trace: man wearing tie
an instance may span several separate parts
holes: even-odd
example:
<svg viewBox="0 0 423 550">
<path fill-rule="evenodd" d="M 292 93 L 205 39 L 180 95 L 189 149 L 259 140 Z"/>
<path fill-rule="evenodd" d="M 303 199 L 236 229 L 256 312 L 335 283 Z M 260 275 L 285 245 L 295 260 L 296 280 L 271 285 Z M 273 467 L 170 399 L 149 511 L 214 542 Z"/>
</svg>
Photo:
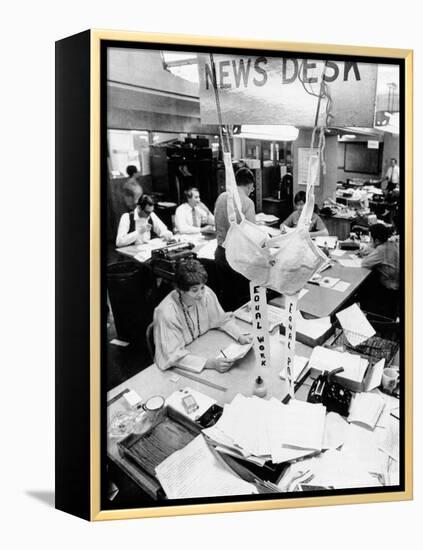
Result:
<svg viewBox="0 0 423 550">
<path fill-rule="evenodd" d="M 214 217 L 206 205 L 201 202 L 199 190 L 192 186 L 185 191 L 186 202 L 177 207 L 175 214 L 175 226 L 179 233 L 187 234 L 191 234 L 203 232 L 209 232 L 214 231 L 214 226 L 215 222 Z"/>
<path fill-rule="evenodd" d="M 395 189 L 399 187 L 400 179 L 399 171 L 399 167 L 395 158 L 391 158 L 391 163 L 385 175 L 383 181 L 387 181 L 386 191 L 391 192 Z"/>
</svg>

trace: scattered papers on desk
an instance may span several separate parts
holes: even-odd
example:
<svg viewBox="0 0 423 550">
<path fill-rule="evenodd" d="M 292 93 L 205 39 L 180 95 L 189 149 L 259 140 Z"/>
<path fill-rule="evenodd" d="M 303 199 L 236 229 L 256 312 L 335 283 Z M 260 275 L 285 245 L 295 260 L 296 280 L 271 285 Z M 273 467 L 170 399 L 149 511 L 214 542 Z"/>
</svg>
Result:
<svg viewBox="0 0 423 550">
<path fill-rule="evenodd" d="M 189 387 L 185 387 L 172 393 L 166 400 L 166 405 L 172 408 L 186 417 L 194 421 L 199 418 L 211 407 L 216 403 L 216 400 L 204 394 Z M 183 404 L 182 398 L 188 395 L 192 395 L 198 405 L 198 409 L 190 413 L 187 412 Z"/>
<path fill-rule="evenodd" d="M 152 252 L 152 248 L 148 245 L 141 245 L 138 247 L 138 252 L 135 254 L 134 259 L 141 262 L 144 262 L 150 259 L 151 259 Z"/>
<path fill-rule="evenodd" d="M 258 457 L 270 459 L 275 463 L 279 463 L 299 458 L 321 450 L 324 434 L 326 407 L 294 400 L 285 405 L 274 398 L 267 400 L 256 397 L 246 397 L 238 393 L 231 403 L 224 406 L 224 410 L 221 417 L 212 429 L 202 430 L 205 434 L 218 444 L 233 450 L 247 459 L 253 459 Z"/>
<path fill-rule="evenodd" d="M 293 399 L 292 398 L 286 406 L 276 400 L 272 401 L 273 414 L 270 417 L 270 422 L 268 432 L 272 456 L 276 456 L 287 448 L 302 449 L 307 449 L 311 451 L 321 451 L 323 442 L 326 410 L 326 407 L 320 404 L 313 404 Z"/>
<path fill-rule="evenodd" d="M 345 253 L 346 252 L 340 249 L 335 249 L 330 252 L 331 256 L 338 257 L 343 256 Z"/>
<path fill-rule="evenodd" d="M 308 363 L 308 358 L 300 356 L 295 356 L 294 359 L 294 365 L 293 369 L 294 377 L 294 381 L 298 381 L 302 376 L 304 374 L 305 374 L 306 367 Z M 280 377 L 283 379 L 286 379 L 286 366 L 280 373 Z"/>
<path fill-rule="evenodd" d="M 330 329 L 332 325 L 331 326 L 330 316 L 312 319 L 305 319 L 302 315 L 298 310 L 297 314 L 297 318 L 296 331 L 314 340 L 318 339 Z"/>
<path fill-rule="evenodd" d="M 217 239 L 212 239 L 203 246 L 201 248 L 198 252 L 197 254 L 198 258 L 213 260 L 215 259 L 215 251 L 217 247 Z"/>
<path fill-rule="evenodd" d="M 345 441 L 348 428 L 349 425 L 346 419 L 341 416 L 335 412 L 328 412 L 325 419 L 325 424 L 324 437 L 322 447 L 324 449 L 336 449 L 343 445 Z"/>
<path fill-rule="evenodd" d="M 343 281 L 339 281 L 332 289 L 340 292 L 344 292 L 348 289 L 351 284 L 351 283 Z"/>
<path fill-rule="evenodd" d="M 183 448 L 175 452 L 167 458 L 155 469 L 157 477 L 169 499 L 221 496 L 243 495 L 257 493 L 257 489 L 251 484 L 241 479 L 216 455 L 209 448 L 203 436 L 199 435 Z"/>
<path fill-rule="evenodd" d="M 270 214 L 266 214 L 262 212 L 257 214 L 256 213 L 256 218 L 255 218 L 257 223 L 261 222 L 268 223 L 276 222 L 280 219 L 279 218 L 275 216 Z"/>
<path fill-rule="evenodd" d="M 155 237 L 157 238 L 150 239 L 146 244 L 153 250 L 167 245 L 165 244 L 167 244 L 165 240 L 159 237 Z"/>
<path fill-rule="evenodd" d="M 361 425 L 351 423 L 348 428 L 345 441 L 342 447 L 342 451 L 345 456 L 359 464 L 369 472 L 377 474 L 384 474 L 386 463 L 384 453 L 379 448 L 379 432 L 383 430 L 372 430 Z"/>
<path fill-rule="evenodd" d="M 386 453 L 390 457 L 395 461 L 399 462 L 400 452 L 399 442 L 400 438 L 399 429 L 399 424 L 398 420 L 391 417 L 391 420 L 385 429 L 385 436 L 383 440 L 379 445 L 379 449 Z"/>
<path fill-rule="evenodd" d="M 377 333 L 369 322 L 359 306 L 356 303 L 337 313 L 336 316 L 340 323 L 344 331 L 345 336 L 350 344 L 353 346 L 358 346 Z"/>
<path fill-rule="evenodd" d="M 218 357 L 223 357 L 233 361 L 237 361 L 243 358 L 253 346 L 253 342 L 245 344 L 241 344 L 236 342 L 233 342 L 218 354 Z"/>
<path fill-rule="evenodd" d="M 335 249 L 338 240 L 337 236 L 318 236 L 313 239 L 316 245 L 320 247 L 326 247 L 330 249 Z"/>
<path fill-rule="evenodd" d="M 339 264 L 345 267 L 356 268 L 360 268 L 361 266 L 361 260 L 358 258 L 354 259 L 340 259 L 338 260 Z"/>
<path fill-rule="evenodd" d="M 338 376 L 357 383 L 362 383 L 368 366 L 368 360 L 358 355 L 346 352 L 342 352 L 320 346 L 316 346 L 313 350 L 309 360 L 309 366 L 320 372 L 328 371 L 329 372 L 341 367 L 345 370 L 338 375 Z"/>
<path fill-rule="evenodd" d="M 381 397 L 374 393 L 356 393 L 353 397 L 348 418 L 349 423 L 357 423 L 365 425 L 372 429 L 375 428 L 385 406 L 385 402 Z"/>
<path fill-rule="evenodd" d="M 370 391 L 380 386 L 382 378 L 383 371 L 385 363 L 385 359 L 384 358 L 372 366 L 371 374 L 370 375 L 368 381 L 366 385 L 366 391 Z"/>
<path fill-rule="evenodd" d="M 332 288 L 340 282 L 340 279 L 338 278 L 329 277 L 320 275 L 321 274 L 315 273 L 311 278 L 309 282 L 320 286 L 326 288 Z"/>
<path fill-rule="evenodd" d="M 282 308 L 268 304 L 267 309 L 269 328 L 270 333 L 277 326 L 284 322 L 286 315 L 285 310 Z M 248 302 L 234 312 L 235 317 L 248 323 L 252 324 L 252 319 L 251 302 Z"/>
<path fill-rule="evenodd" d="M 278 484 L 279 487 L 284 488 L 286 484 L 286 479 L 291 479 L 303 472 L 309 470 L 312 476 L 311 480 L 307 481 L 307 486 L 312 487 L 321 487 L 338 489 L 368 487 L 377 487 L 383 485 L 377 475 L 370 473 L 366 463 L 357 459 L 354 455 L 344 453 L 342 450 L 329 450 L 315 457 L 305 459 L 289 466 Z"/>
<path fill-rule="evenodd" d="M 193 354 L 188 354 L 177 361 L 177 367 L 190 372 L 199 373 L 204 369 L 205 363 L 205 359 L 201 357 L 197 356 Z"/>
</svg>

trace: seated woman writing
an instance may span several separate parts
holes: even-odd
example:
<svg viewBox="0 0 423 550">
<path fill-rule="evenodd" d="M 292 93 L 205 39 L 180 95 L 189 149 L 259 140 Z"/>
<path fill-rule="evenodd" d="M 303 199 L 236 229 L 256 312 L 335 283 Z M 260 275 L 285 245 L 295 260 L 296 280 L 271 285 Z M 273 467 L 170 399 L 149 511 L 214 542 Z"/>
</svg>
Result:
<svg viewBox="0 0 423 550">
<path fill-rule="evenodd" d="M 224 312 L 212 290 L 206 286 L 207 274 L 201 263 L 196 260 L 187 260 L 180 263 L 177 269 L 175 278 L 176 288 L 168 294 L 155 310 L 154 319 L 155 362 L 160 369 L 165 370 L 176 365 L 185 358 L 185 361 L 192 359 L 197 365 L 202 362 L 204 368 L 213 369 L 224 373 L 232 367 L 233 362 L 224 358 L 216 358 L 208 359 L 191 354 L 186 347 L 194 340 L 211 329 L 218 329 L 225 332 L 242 344 L 250 343 L 252 339 L 251 335 L 242 334 L 232 317 L 232 314 Z"/>
<path fill-rule="evenodd" d="M 300 216 L 306 201 L 306 194 L 304 191 L 300 191 L 295 194 L 294 201 L 295 209 L 293 213 L 282 223 L 280 228 L 283 233 L 289 231 L 297 226 Z M 315 211 L 313 213 L 311 221 L 309 231 L 311 237 L 324 236 L 328 236 L 328 231 L 324 223 Z"/>
<path fill-rule="evenodd" d="M 172 233 L 154 212 L 154 200 L 148 195 L 143 195 L 138 201 L 137 206 L 134 211 L 122 215 L 119 224 L 116 240 L 116 246 L 121 247 L 133 244 L 143 244 L 155 237 L 160 237 L 169 241 L 172 237 Z"/>
</svg>

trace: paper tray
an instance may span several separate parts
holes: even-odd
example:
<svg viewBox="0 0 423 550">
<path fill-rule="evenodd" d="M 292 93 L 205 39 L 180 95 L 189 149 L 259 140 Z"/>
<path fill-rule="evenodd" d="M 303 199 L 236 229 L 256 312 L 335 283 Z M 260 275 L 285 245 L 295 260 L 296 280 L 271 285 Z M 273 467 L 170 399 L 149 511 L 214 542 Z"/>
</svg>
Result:
<svg viewBox="0 0 423 550">
<path fill-rule="evenodd" d="M 148 491 L 155 493 L 157 498 L 161 490 L 161 486 L 156 478 L 155 469 L 160 463 L 174 452 L 182 448 L 195 438 L 200 432 L 200 428 L 186 419 L 176 411 L 166 407 L 163 415 L 160 421 L 154 426 L 146 432 L 141 434 L 130 434 L 117 444 L 121 457 L 137 467 L 139 473 L 137 481 L 142 486 L 155 487 L 155 491 Z"/>
</svg>

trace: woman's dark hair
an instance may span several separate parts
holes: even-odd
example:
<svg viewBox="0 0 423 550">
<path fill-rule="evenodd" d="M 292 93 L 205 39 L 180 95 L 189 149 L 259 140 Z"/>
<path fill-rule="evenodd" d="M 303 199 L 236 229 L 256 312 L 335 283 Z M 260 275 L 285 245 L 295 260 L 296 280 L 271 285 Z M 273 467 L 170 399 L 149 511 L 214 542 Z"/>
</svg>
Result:
<svg viewBox="0 0 423 550">
<path fill-rule="evenodd" d="M 306 193 L 303 191 L 298 191 L 294 197 L 294 203 L 295 205 L 301 202 L 305 203 L 306 201 Z"/>
<path fill-rule="evenodd" d="M 206 283 L 208 278 L 207 273 L 203 265 L 198 260 L 192 259 L 182 261 L 176 266 L 175 281 L 177 288 L 183 291 L 188 291 L 193 286 Z"/>
<path fill-rule="evenodd" d="M 139 171 L 135 165 L 128 165 L 126 168 L 126 172 L 129 177 L 131 177 Z"/>
<path fill-rule="evenodd" d="M 250 169 L 246 167 L 241 167 L 243 168 L 238 169 L 235 174 L 236 184 L 239 186 L 246 186 L 252 183 L 255 183 L 254 175 Z"/>
<path fill-rule="evenodd" d="M 296 205 L 301 202 L 306 203 L 306 193 L 303 191 L 298 191 L 294 197 L 294 205 Z M 316 214 L 319 214 L 319 209 L 317 205 L 318 204 L 314 204 L 313 212 Z"/>
<path fill-rule="evenodd" d="M 387 241 L 391 235 L 391 230 L 383 224 L 381 223 L 377 223 L 375 224 L 370 226 L 369 230 L 372 237 L 374 241 L 378 240 L 379 242 L 383 243 Z"/>
<path fill-rule="evenodd" d="M 152 206 L 156 205 L 155 204 L 154 199 L 149 195 L 145 195 L 145 194 L 138 200 L 137 204 L 143 211 L 147 205 Z"/>
</svg>

